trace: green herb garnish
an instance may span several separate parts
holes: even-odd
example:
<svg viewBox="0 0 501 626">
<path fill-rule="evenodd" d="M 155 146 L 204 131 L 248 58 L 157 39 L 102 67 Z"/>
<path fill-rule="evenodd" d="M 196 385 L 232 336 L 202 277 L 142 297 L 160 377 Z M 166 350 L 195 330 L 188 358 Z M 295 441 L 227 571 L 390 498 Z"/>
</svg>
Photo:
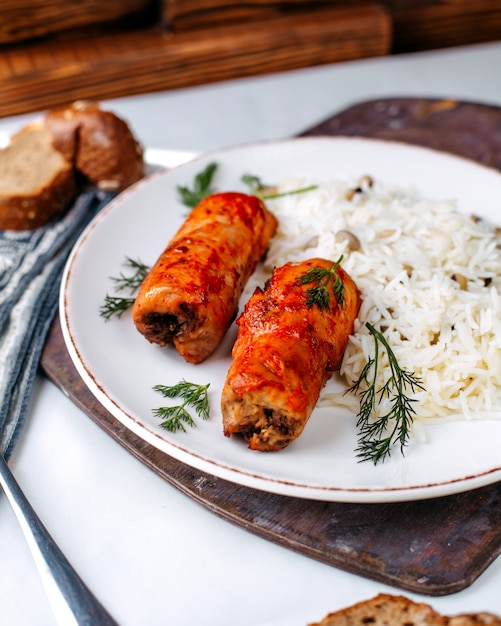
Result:
<svg viewBox="0 0 501 626">
<path fill-rule="evenodd" d="M 192 407 L 198 416 L 205 420 L 209 419 L 210 411 L 208 399 L 208 389 L 211 383 L 204 385 L 199 385 L 182 380 L 182 381 L 172 386 L 157 385 L 152 388 L 166 398 L 180 398 L 185 401 L 179 405 L 153 409 L 153 414 L 157 417 L 163 420 L 159 426 L 170 432 L 175 432 L 181 430 L 186 432 L 185 424 L 191 427 L 195 425 L 194 419 L 186 407 Z"/>
<path fill-rule="evenodd" d="M 132 274 L 127 276 L 122 273 L 117 277 L 111 277 L 111 280 L 115 283 L 116 291 L 129 290 L 129 292 L 134 293 L 140 286 L 150 269 L 151 268 L 140 261 L 133 260 L 127 256 L 124 265 L 133 270 Z"/>
<path fill-rule="evenodd" d="M 209 164 L 206 168 L 195 176 L 193 186 L 193 190 L 183 186 L 177 186 L 177 190 L 180 195 L 182 203 L 188 207 L 193 208 L 204 198 L 213 193 L 213 189 L 211 187 L 213 177 L 218 166 L 215 162 Z"/>
<path fill-rule="evenodd" d="M 255 195 L 263 200 L 275 199 L 281 197 L 303 193 L 314 190 L 319 186 L 315 185 L 311 185 L 306 187 L 283 192 L 277 192 L 276 187 L 264 184 L 259 177 L 249 174 L 244 174 L 241 178 L 242 182 L 248 186 L 252 194 Z"/>
<path fill-rule="evenodd" d="M 406 395 L 408 388 L 412 394 L 419 390 L 424 390 L 420 379 L 412 373 L 401 368 L 390 346 L 382 333 L 374 328 L 371 324 L 365 323 L 374 338 L 374 357 L 369 359 L 356 382 L 348 391 L 360 394 L 360 410 L 358 414 L 357 426 L 359 430 L 359 440 L 357 450 L 357 457 L 363 461 L 371 460 L 376 464 L 389 456 L 394 445 L 399 442 L 402 455 L 408 441 L 415 411 L 413 405 L 417 400 Z M 377 389 L 378 368 L 380 364 L 380 345 L 386 351 L 390 369 L 390 375 L 381 388 Z M 391 402 L 389 410 L 384 414 L 374 418 L 377 407 L 385 397 Z"/>
<path fill-rule="evenodd" d="M 332 292 L 338 304 L 341 308 L 344 306 L 344 285 L 337 272 L 337 270 L 343 258 L 343 255 L 329 269 L 317 267 L 313 267 L 297 279 L 297 282 L 302 285 L 312 283 L 316 285 L 307 290 L 307 298 L 306 303 L 309 308 L 316 306 L 322 311 L 330 309 L 330 301 L 329 286 L 331 286 Z"/>
<path fill-rule="evenodd" d="M 133 271 L 129 276 L 122 273 L 117 277 L 110 277 L 114 284 L 117 292 L 127 290 L 132 296 L 139 288 L 150 268 L 142 262 L 126 257 L 124 265 Z M 133 306 L 135 299 L 134 297 L 111 296 L 107 294 L 104 299 L 104 303 L 100 308 L 100 315 L 107 321 L 113 317 L 121 317 L 127 310 Z"/>
<path fill-rule="evenodd" d="M 129 297 L 109 296 L 111 295 L 105 294 L 104 302 L 99 311 L 101 317 L 108 321 L 113 317 L 119 318 L 134 305 L 135 298 Z"/>
</svg>

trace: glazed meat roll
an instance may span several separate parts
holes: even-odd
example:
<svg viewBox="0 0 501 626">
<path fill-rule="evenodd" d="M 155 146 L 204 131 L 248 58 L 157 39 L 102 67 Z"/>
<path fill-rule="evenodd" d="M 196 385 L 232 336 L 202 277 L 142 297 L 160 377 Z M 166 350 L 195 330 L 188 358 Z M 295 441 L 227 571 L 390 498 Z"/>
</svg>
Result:
<svg viewBox="0 0 501 626">
<path fill-rule="evenodd" d="M 360 305 L 359 292 L 354 282 L 337 263 L 319 258 L 297 263 L 289 263 L 275 270 L 263 291 L 257 288 L 237 322 L 239 330 L 232 354 L 233 358 L 223 389 L 221 403 L 224 435 L 229 436 L 238 433 L 242 435 L 251 449 L 263 451 L 277 451 L 287 446 L 301 434 L 317 402 L 322 387 L 340 365 Z"/>
<path fill-rule="evenodd" d="M 237 314 L 239 298 L 249 278 L 267 248 L 269 240 L 276 230 L 277 222 L 261 200 L 254 196 L 233 192 L 213 194 L 204 199 L 194 208 L 144 280 L 134 304 L 132 315 L 137 329 L 151 342 L 162 346 L 173 344 L 180 355 L 188 362 L 200 363 L 216 349 Z"/>
</svg>

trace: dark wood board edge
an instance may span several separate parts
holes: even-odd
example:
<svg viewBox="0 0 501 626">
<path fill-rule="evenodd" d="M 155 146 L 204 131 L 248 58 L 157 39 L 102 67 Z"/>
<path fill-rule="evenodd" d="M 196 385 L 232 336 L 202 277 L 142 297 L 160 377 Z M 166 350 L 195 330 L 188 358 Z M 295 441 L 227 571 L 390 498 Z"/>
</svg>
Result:
<svg viewBox="0 0 501 626">
<path fill-rule="evenodd" d="M 405 98 L 384 98 L 354 104 L 348 108 L 304 131 L 298 136 L 357 136 L 406 143 L 445 152 L 474 161 L 481 164 L 501 170 L 501 108 L 486 104 L 459 101 L 454 99 Z"/>
<path fill-rule="evenodd" d="M 218 516 L 277 544 L 343 570 L 412 592 L 438 596 L 457 592 L 469 586 L 501 552 L 501 483 L 456 495 L 424 501 L 383 504 L 354 504 L 311 501 L 266 493 L 226 481 L 192 468 L 166 455 L 132 433 L 102 407 L 88 390 L 76 371 L 66 350 L 59 323 L 55 319 L 46 344 L 41 364 L 48 377 L 83 411 L 128 451 L 172 485 Z M 374 137 L 378 131 L 374 123 L 374 136 L 368 131 L 367 125 L 355 121 L 364 112 L 368 123 L 372 118 L 369 112 L 392 111 L 391 119 L 395 120 L 393 105 L 414 120 L 416 110 L 428 103 L 432 110 L 445 111 L 453 108 L 432 103 L 443 101 L 389 99 L 356 105 L 359 109 L 352 119 L 350 109 L 303 134 L 357 134 Z M 341 116 L 347 120 L 345 125 L 332 122 Z M 402 131 L 396 141 L 407 141 Z"/>
</svg>

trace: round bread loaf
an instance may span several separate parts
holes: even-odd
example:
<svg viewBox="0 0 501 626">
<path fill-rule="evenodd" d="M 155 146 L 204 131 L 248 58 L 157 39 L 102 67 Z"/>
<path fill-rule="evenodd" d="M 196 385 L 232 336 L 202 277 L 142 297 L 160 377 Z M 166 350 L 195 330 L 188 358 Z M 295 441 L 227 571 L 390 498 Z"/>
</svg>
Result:
<svg viewBox="0 0 501 626">
<path fill-rule="evenodd" d="M 54 147 L 64 155 L 84 178 L 103 189 L 113 191 L 121 191 L 144 176 L 143 149 L 134 137 L 126 122 L 111 112 L 102 110 L 97 103 L 79 101 L 68 107 L 49 111 L 44 117 L 43 124 L 52 134 Z"/>
</svg>

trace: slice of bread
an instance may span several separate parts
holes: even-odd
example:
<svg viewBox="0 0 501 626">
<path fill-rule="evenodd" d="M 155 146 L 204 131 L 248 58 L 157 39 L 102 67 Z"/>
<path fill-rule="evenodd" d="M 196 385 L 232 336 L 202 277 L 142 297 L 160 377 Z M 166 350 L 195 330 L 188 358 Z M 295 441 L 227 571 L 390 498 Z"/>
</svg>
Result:
<svg viewBox="0 0 501 626">
<path fill-rule="evenodd" d="M 308 626 L 362 626 L 366 625 L 375 626 L 473 626 L 478 625 L 501 626 L 501 619 L 490 613 L 473 613 L 448 617 L 440 614 L 427 604 L 414 602 L 406 597 L 387 594 L 380 594 L 373 598 L 329 614 L 320 622 Z"/>
<path fill-rule="evenodd" d="M 142 147 L 136 140 L 126 122 L 111 112 L 101 109 L 98 104 L 80 100 L 68 107 L 47 112 L 43 120 L 43 125 L 51 131 L 54 145 L 85 179 L 103 189 L 113 191 L 121 191 L 144 176 L 144 164 Z"/>
<path fill-rule="evenodd" d="M 13 137 L 11 143 L 0 151 L 0 229 L 23 230 L 36 228 L 46 223 L 52 217 L 63 210 L 74 198 L 76 194 L 75 174 L 72 165 L 53 147 L 51 134 L 45 129 L 34 126 L 23 130 Z"/>
</svg>

